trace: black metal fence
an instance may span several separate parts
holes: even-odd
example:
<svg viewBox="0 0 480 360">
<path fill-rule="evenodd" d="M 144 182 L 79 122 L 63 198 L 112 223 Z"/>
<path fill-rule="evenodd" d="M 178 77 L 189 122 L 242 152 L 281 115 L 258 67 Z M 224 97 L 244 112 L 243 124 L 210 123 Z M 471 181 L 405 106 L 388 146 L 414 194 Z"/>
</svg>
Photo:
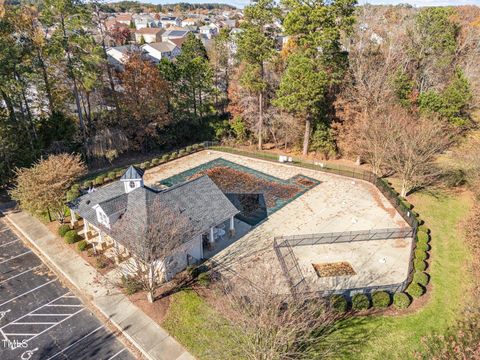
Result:
<svg viewBox="0 0 480 360">
<path fill-rule="evenodd" d="M 278 237 L 274 239 L 274 248 L 282 269 L 288 280 L 293 292 L 299 292 L 308 291 L 308 286 L 292 250 L 292 246 L 311 245 L 325 243 L 333 243 L 403 238 L 415 238 L 419 222 L 415 213 L 411 210 L 411 206 L 394 190 L 386 180 L 367 170 L 315 161 L 306 161 L 302 159 L 293 158 L 289 165 L 344 176 L 355 179 L 366 181 L 374 185 L 397 211 L 411 228 L 407 229 L 385 229 L 349 232 Z M 413 270 L 413 259 L 411 254 L 409 264 L 408 276 L 403 282 L 384 286 L 366 287 L 359 289 L 350 289 L 323 291 L 317 291 L 318 295 L 341 294 L 349 295 L 358 292 L 369 292 L 379 290 L 385 290 L 393 292 L 403 291 L 411 281 Z M 210 149 L 278 163 L 278 155 L 259 151 L 245 151 L 229 147 L 220 146 L 215 142 L 205 142 L 204 146 Z M 412 255 L 416 241 L 412 241 L 411 253 Z"/>
<path fill-rule="evenodd" d="M 409 204 L 404 200 L 400 198 L 398 193 L 393 189 L 385 179 L 379 177 L 370 171 L 357 168 L 314 161 L 308 161 L 301 159 L 293 158 L 291 165 L 304 168 L 344 176 L 369 182 L 375 186 L 387 199 L 390 203 L 399 213 L 409 226 L 411 226 L 415 231 L 418 226 L 418 221 Z M 211 149 L 244 156 L 255 158 L 278 163 L 278 155 L 274 154 L 257 151 L 245 151 L 229 147 L 220 146 L 214 142 L 206 142 L 204 146 Z"/>
<path fill-rule="evenodd" d="M 410 228 L 391 228 L 387 229 L 370 230 L 360 231 L 336 232 L 328 233 L 293 235 L 275 237 L 275 240 L 279 247 L 286 246 L 304 246 L 321 244 L 340 243 L 359 241 L 383 240 L 413 237 L 414 230 Z"/>
<path fill-rule="evenodd" d="M 276 242 L 278 241 L 274 239 L 274 250 L 278 259 L 280 263 L 281 268 L 288 282 L 293 295 L 301 293 L 309 293 L 310 291 L 308 285 L 304 276 L 301 270 L 296 257 L 291 247 L 289 246 L 288 241 L 286 241 L 280 245 Z"/>
<path fill-rule="evenodd" d="M 313 245 L 379 240 L 390 240 L 403 238 L 414 238 L 415 230 L 411 228 L 393 228 L 389 229 L 383 229 L 364 231 L 338 232 L 301 235 L 280 236 L 274 238 L 273 246 L 283 272 L 288 281 L 293 294 L 310 293 L 311 291 L 298 263 L 292 247 Z M 413 270 L 413 265 L 412 256 L 410 255 L 409 267 L 406 279 L 400 283 L 377 286 L 367 286 L 360 288 L 314 291 L 317 294 L 321 296 L 329 296 L 335 294 L 343 294 L 347 296 L 360 292 L 365 293 L 382 290 L 386 291 L 395 292 L 403 291 L 411 281 L 411 277 Z M 412 254 L 415 242 L 412 240 L 411 254 Z"/>
</svg>

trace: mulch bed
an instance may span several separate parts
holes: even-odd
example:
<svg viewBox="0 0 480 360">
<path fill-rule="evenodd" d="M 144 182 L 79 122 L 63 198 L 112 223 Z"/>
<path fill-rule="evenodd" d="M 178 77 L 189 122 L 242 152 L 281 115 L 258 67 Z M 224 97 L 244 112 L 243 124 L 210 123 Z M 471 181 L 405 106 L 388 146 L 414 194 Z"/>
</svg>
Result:
<svg viewBox="0 0 480 360">
<path fill-rule="evenodd" d="M 193 179 L 207 174 L 217 186 L 225 193 L 263 193 L 265 198 L 268 209 L 269 208 L 275 207 L 277 199 L 287 200 L 293 198 L 300 192 L 304 190 L 302 187 L 294 185 L 287 185 L 278 183 L 273 181 L 269 181 L 248 173 L 236 170 L 226 166 L 218 166 L 197 173 L 188 178 Z"/>
<path fill-rule="evenodd" d="M 318 277 L 347 276 L 356 275 L 356 273 L 351 265 L 347 262 L 338 262 L 335 263 L 312 264 L 316 272 Z"/>
</svg>

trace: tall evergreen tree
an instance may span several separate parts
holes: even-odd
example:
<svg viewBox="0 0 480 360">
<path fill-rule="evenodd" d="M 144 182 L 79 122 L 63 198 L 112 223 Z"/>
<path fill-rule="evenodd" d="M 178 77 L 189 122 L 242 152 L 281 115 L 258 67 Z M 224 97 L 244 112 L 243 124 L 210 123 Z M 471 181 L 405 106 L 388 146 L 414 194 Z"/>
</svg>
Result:
<svg viewBox="0 0 480 360">
<path fill-rule="evenodd" d="M 334 0 L 330 1 L 320 0 L 309 1 L 303 0 L 284 0 L 282 3 L 286 12 L 284 23 L 285 34 L 290 35 L 296 46 L 287 62 L 287 67 L 282 79 L 275 104 L 284 109 L 296 115 L 305 119 L 305 132 L 303 146 L 303 155 L 308 153 L 312 124 L 322 112 L 320 108 L 327 107 L 327 95 L 341 80 L 348 64 L 348 54 L 342 48 L 341 40 L 342 34 L 351 32 L 354 19 L 354 6 L 357 0 Z M 296 81 L 298 75 L 303 81 Z M 297 86 L 292 86 L 292 81 L 296 82 Z M 320 121 L 327 122 L 326 118 Z"/>
<path fill-rule="evenodd" d="M 237 37 L 238 50 L 237 54 L 239 59 L 244 65 L 244 70 L 241 75 L 240 82 L 243 87 L 258 97 L 258 112 L 259 110 L 257 129 L 258 148 L 262 149 L 264 118 L 263 120 L 264 106 L 264 96 L 267 85 L 265 78 L 265 63 L 274 57 L 275 49 L 275 38 L 276 34 L 275 29 L 272 25 L 279 16 L 279 10 L 273 0 L 260 0 L 248 6 L 244 10 L 244 21 L 241 27 L 243 31 Z"/>
</svg>

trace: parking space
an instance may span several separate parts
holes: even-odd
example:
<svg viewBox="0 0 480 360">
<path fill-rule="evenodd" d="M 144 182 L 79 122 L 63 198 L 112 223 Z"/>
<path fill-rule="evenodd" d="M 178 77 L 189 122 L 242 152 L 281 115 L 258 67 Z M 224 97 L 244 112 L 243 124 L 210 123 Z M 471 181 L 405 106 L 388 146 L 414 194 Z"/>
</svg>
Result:
<svg viewBox="0 0 480 360">
<path fill-rule="evenodd" d="M 16 359 L 27 360 L 73 359 L 77 360 L 90 359 L 135 359 L 132 354 L 82 303 L 80 299 L 71 293 L 27 246 L 0 220 L 0 360 Z"/>
</svg>

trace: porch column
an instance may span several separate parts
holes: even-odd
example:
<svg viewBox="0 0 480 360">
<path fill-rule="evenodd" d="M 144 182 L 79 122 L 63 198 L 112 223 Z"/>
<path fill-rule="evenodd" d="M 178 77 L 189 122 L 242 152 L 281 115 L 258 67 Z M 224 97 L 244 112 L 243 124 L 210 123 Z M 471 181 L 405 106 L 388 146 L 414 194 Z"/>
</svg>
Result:
<svg viewBox="0 0 480 360">
<path fill-rule="evenodd" d="M 102 231 L 98 231 L 99 243 L 100 250 L 103 250 L 103 240 Z"/>
<path fill-rule="evenodd" d="M 119 260 L 120 253 L 118 243 L 113 239 L 115 249 L 115 253 L 114 258 L 116 266 L 117 265 L 119 265 L 120 259 Z"/>
<path fill-rule="evenodd" d="M 234 217 L 233 215 L 230 219 L 229 233 L 230 237 L 233 237 L 235 234 L 235 230 Z"/>
<path fill-rule="evenodd" d="M 86 241 L 88 242 L 89 238 L 88 240 L 88 223 L 84 218 L 84 236 Z"/>
<path fill-rule="evenodd" d="M 74 228 L 77 222 L 76 215 L 74 211 L 72 210 L 70 210 L 70 216 L 71 220 L 70 218 L 72 228 Z"/>
<path fill-rule="evenodd" d="M 211 227 L 210 230 L 209 241 L 212 245 L 215 241 L 214 234 L 214 227 Z"/>
</svg>

